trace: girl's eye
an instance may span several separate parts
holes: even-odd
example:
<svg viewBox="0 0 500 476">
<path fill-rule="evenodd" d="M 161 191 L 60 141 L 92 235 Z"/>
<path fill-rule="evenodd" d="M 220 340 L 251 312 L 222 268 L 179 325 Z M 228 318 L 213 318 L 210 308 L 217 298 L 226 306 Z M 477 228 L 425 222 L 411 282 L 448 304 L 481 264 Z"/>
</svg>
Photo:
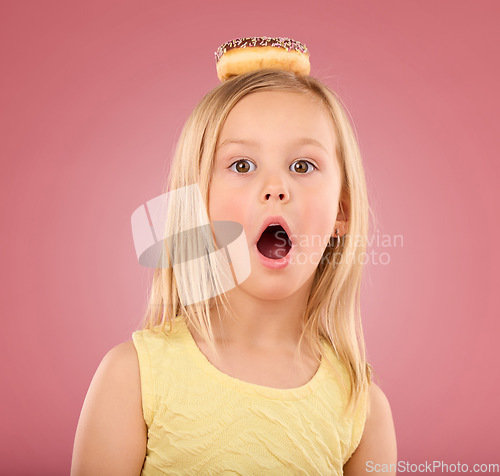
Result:
<svg viewBox="0 0 500 476">
<path fill-rule="evenodd" d="M 246 159 L 240 159 L 232 164 L 229 168 L 234 171 L 240 174 L 243 174 L 254 171 L 256 167 L 254 163 Z M 310 162 L 306 160 L 301 159 L 301 160 L 294 161 L 290 167 L 290 170 L 300 174 L 307 174 L 312 172 L 316 167 Z"/>
<path fill-rule="evenodd" d="M 290 167 L 290 170 L 294 171 L 300 174 L 307 174 L 313 171 L 316 167 L 310 162 L 302 159 L 303 160 L 298 160 L 293 163 Z"/>
<path fill-rule="evenodd" d="M 256 165 L 246 159 L 240 159 L 232 164 L 229 168 L 234 171 L 242 174 L 250 172 L 254 170 L 255 170 L 255 166 Z M 254 167 L 252 170 L 251 167 L 252 166 Z"/>
</svg>

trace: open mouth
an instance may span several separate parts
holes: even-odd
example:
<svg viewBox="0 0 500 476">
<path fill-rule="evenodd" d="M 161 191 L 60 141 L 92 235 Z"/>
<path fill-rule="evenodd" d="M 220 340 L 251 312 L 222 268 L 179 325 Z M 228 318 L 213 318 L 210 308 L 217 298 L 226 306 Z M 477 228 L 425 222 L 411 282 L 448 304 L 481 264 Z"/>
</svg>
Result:
<svg viewBox="0 0 500 476">
<path fill-rule="evenodd" d="M 279 225 L 270 225 L 265 229 L 257 243 L 257 248 L 262 255 L 270 259 L 275 259 L 275 260 L 284 258 L 289 252 L 292 246 L 292 243 L 283 227 Z"/>
</svg>

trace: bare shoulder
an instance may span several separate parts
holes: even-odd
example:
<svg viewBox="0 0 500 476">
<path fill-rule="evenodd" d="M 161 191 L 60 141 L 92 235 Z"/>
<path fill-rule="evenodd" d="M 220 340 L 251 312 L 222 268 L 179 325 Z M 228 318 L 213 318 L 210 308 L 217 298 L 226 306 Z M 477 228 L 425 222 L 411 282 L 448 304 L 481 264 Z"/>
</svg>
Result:
<svg viewBox="0 0 500 476">
<path fill-rule="evenodd" d="M 101 474 L 118 475 L 139 474 L 145 458 L 147 438 L 147 429 L 143 418 L 139 364 L 135 346 L 131 340 L 113 347 L 103 358 L 92 380 L 83 405 L 75 436 L 71 472 L 72 476 L 81 475 Z"/>
<path fill-rule="evenodd" d="M 103 386 L 102 390 L 112 392 L 117 390 L 126 391 L 138 398 L 141 394 L 140 372 L 137 353 L 133 341 L 127 341 L 113 347 L 103 358 L 97 370 L 91 385 L 95 383 Z"/>
<path fill-rule="evenodd" d="M 122 368 L 128 368 L 128 370 L 139 370 L 139 366 L 137 354 L 134 343 L 130 340 L 117 345 L 108 352 L 103 359 L 103 364 L 108 365 L 116 370 Z M 134 381 L 133 383 L 138 383 Z"/>
<path fill-rule="evenodd" d="M 372 382 L 370 385 L 369 394 L 370 408 L 367 417 L 362 437 L 358 447 L 344 467 L 344 474 L 347 476 L 356 476 L 376 472 L 377 468 L 385 474 L 396 474 L 397 452 L 396 437 L 391 408 L 388 399 L 380 387 Z"/>
</svg>

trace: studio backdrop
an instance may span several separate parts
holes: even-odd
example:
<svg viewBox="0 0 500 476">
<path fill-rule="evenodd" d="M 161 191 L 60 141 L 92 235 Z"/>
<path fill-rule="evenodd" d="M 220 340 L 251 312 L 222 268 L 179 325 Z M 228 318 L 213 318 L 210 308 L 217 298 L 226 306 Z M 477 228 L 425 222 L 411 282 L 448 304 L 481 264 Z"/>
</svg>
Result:
<svg viewBox="0 0 500 476">
<path fill-rule="evenodd" d="M 191 110 L 217 82 L 214 52 L 221 43 L 242 36 L 284 36 L 304 41 L 310 51 L 311 73 L 339 94 L 352 118 L 360 144 L 375 221 L 371 229 L 363 283 L 362 314 L 369 363 L 374 367 L 375 379 L 390 400 L 398 441 L 398 461 L 410 464 L 438 461 L 451 465 L 500 463 L 498 449 L 500 420 L 497 340 L 500 329 L 498 305 L 499 227 L 498 93 L 499 73 L 498 3 L 493 1 L 360 1 L 266 2 L 137 0 L 68 2 L 61 0 L 6 0 L 0 6 L 1 235 L 1 424 L 0 457 L 3 475 L 68 475 L 73 442 L 81 408 L 93 375 L 105 354 L 139 328 L 153 271 L 139 264 L 132 239 L 131 215 L 137 207 L 160 194 L 179 133 Z"/>
</svg>

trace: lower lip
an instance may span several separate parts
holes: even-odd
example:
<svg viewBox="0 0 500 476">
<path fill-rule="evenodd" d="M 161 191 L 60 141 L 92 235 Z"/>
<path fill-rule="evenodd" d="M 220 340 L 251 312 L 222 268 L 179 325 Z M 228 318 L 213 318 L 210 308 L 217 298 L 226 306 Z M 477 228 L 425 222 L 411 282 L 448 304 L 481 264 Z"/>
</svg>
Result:
<svg viewBox="0 0 500 476">
<path fill-rule="evenodd" d="M 268 258 L 261 254 L 257 247 L 255 243 L 254 248 L 256 253 L 262 265 L 270 269 L 281 269 L 286 267 L 290 263 L 294 249 L 293 245 L 285 257 L 278 259 L 272 259 Z"/>
</svg>

